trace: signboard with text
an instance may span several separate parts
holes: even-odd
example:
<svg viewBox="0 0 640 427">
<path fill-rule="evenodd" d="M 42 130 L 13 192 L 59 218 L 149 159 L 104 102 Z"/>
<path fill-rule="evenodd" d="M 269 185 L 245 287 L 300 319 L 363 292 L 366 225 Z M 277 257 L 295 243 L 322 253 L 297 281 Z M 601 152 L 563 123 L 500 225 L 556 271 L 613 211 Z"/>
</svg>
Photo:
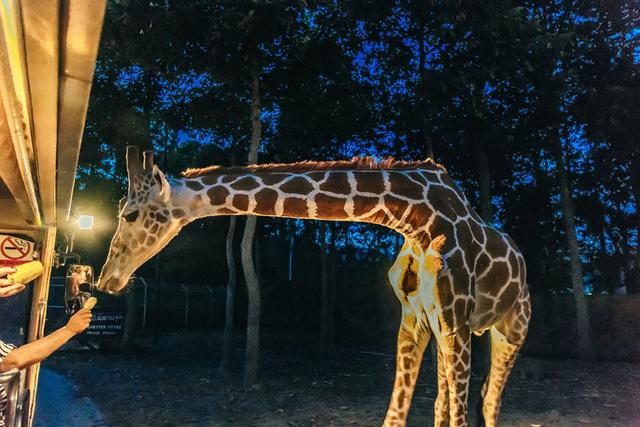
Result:
<svg viewBox="0 0 640 427">
<path fill-rule="evenodd" d="M 109 338 L 120 338 L 124 329 L 124 322 L 125 316 L 123 312 L 103 312 L 94 310 L 91 324 L 85 334 L 92 337 Z"/>
</svg>

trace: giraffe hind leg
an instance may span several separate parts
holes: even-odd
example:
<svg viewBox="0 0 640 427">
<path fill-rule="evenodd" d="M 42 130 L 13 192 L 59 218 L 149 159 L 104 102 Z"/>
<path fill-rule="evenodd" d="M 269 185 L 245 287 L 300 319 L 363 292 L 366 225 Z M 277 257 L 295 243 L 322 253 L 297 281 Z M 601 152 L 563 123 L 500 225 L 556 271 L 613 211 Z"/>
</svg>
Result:
<svg viewBox="0 0 640 427">
<path fill-rule="evenodd" d="M 489 380 L 489 372 L 487 372 L 483 381 L 483 385 L 481 391 L 481 397 L 478 401 L 475 407 L 476 419 L 476 427 L 485 427 L 484 417 L 483 410 L 483 403 L 484 397 L 486 393 L 485 391 Z"/>
<path fill-rule="evenodd" d="M 509 375 L 514 365 L 517 354 L 524 342 L 528 331 L 528 326 L 531 315 L 531 304 L 528 289 L 525 284 L 517 303 L 501 321 L 490 328 L 491 348 L 491 363 L 489 372 L 481 391 L 484 425 L 488 427 L 495 427 L 500 410 L 501 400 L 501 395 Z"/>
<path fill-rule="evenodd" d="M 464 326 L 453 334 L 443 337 L 443 357 L 448 388 L 449 426 L 454 427 L 466 427 L 468 422 L 467 417 L 467 402 L 469 386 L 471 349 L 470 342 L 470 332 L 468 326 Z"/>
<path fill-rule="evenodd" d="M 482 402 L 481 406 L 482 416 L 478 418 L 478 424 L 488 427 L 495 427 L 501 404 L 501 395 L 509 375 L 515 363 L 516 355 L 522 344 L 510 344 L 504 336 L 495 326 L 490 329 L 491 335 L 491 363 L 490 370 L 486 378 L 481 391 Z"/>
</svg>

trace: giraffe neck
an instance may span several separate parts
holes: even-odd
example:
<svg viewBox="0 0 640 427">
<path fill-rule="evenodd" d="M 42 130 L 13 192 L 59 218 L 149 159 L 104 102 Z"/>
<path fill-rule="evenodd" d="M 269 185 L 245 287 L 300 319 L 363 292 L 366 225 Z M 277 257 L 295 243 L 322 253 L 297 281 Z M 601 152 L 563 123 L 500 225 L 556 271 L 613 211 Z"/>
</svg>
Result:
<svg viewBox="0 0 640 427">
<path fill-rule="evenodd" d="M 425 204 L 430 181 L 436 180 L 442 185 L 440 176 L 443 172 L 412 170 L 323 170 L 296 172 L 265 171 L 207 175 L 202 177 L 176 179 L 171 186 L 178 188 L 172 202 L 173 206 L 184 210 L 187 221 L 207 216 L 232 215 L 252 215 L 294 218 L 375 223 L 391 228 L 403 234 L 411 232 L 415 227 L 415 223 L 425 223 L 432 211 Z"/>
</svg>

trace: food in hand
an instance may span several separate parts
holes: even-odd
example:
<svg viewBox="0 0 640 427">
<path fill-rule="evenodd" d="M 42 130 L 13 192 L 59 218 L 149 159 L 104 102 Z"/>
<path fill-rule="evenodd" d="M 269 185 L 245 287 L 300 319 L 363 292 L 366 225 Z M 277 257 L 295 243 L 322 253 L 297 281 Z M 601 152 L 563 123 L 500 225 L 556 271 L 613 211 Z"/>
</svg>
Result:
<svg viewBox="0 0 640 427">
<path fill-rule="evenodd" d="M 26 284 L 32 281 L 42 275 L 44 271 L 44 265 L 39 261 L 32 261 L 20 265 L 16 267 L 16 271 L 6 276 L 15 283 L 19 283 Z"/>
<path fill-rule="evenodd" d="M 94 308 L 97 303 L 98 299 L 94 297 L 90 297 L 85 301 L 83 305 L 83 309 L 88 309 L 90 310 Z"/>
</svg>

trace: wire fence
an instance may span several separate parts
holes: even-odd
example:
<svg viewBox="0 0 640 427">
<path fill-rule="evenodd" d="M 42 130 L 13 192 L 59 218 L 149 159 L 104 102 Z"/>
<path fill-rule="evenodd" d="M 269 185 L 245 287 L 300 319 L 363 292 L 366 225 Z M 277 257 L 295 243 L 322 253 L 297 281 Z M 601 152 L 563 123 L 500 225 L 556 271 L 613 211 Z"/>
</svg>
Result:
<svg viewBox="0 0 640 427">
<path fill-rule="evenodd" d="M 156 294 L 159 290 L 149 278 L 135 277 L 123 294 L 115 296 L 94 292 L 99 301 L 97 308 L 103 310 L 126 311 L 128 292 L 133 292 L 135 323 L 137 329 L 146 329 L 156 327 L 155 322 L 157 318 L 159 328 L 166 329 L 186 328 L 193 329 L 207 328 L 224 325 L 225 288 L 202 284 L 190 284 L 182 283 L 166 285 L 161 285 L 159 289 L 160 294 L 158 300 Z M 48 309 L 48 324 L 52 327 L 56 327 L 66 319 L 65 308 L 65 277 L 55 276 L 51 278 Z M 157 300 L 158 307 L 154 307 Z M 159 310 L 158 317 L 155 310 Z"/>
</svg>

